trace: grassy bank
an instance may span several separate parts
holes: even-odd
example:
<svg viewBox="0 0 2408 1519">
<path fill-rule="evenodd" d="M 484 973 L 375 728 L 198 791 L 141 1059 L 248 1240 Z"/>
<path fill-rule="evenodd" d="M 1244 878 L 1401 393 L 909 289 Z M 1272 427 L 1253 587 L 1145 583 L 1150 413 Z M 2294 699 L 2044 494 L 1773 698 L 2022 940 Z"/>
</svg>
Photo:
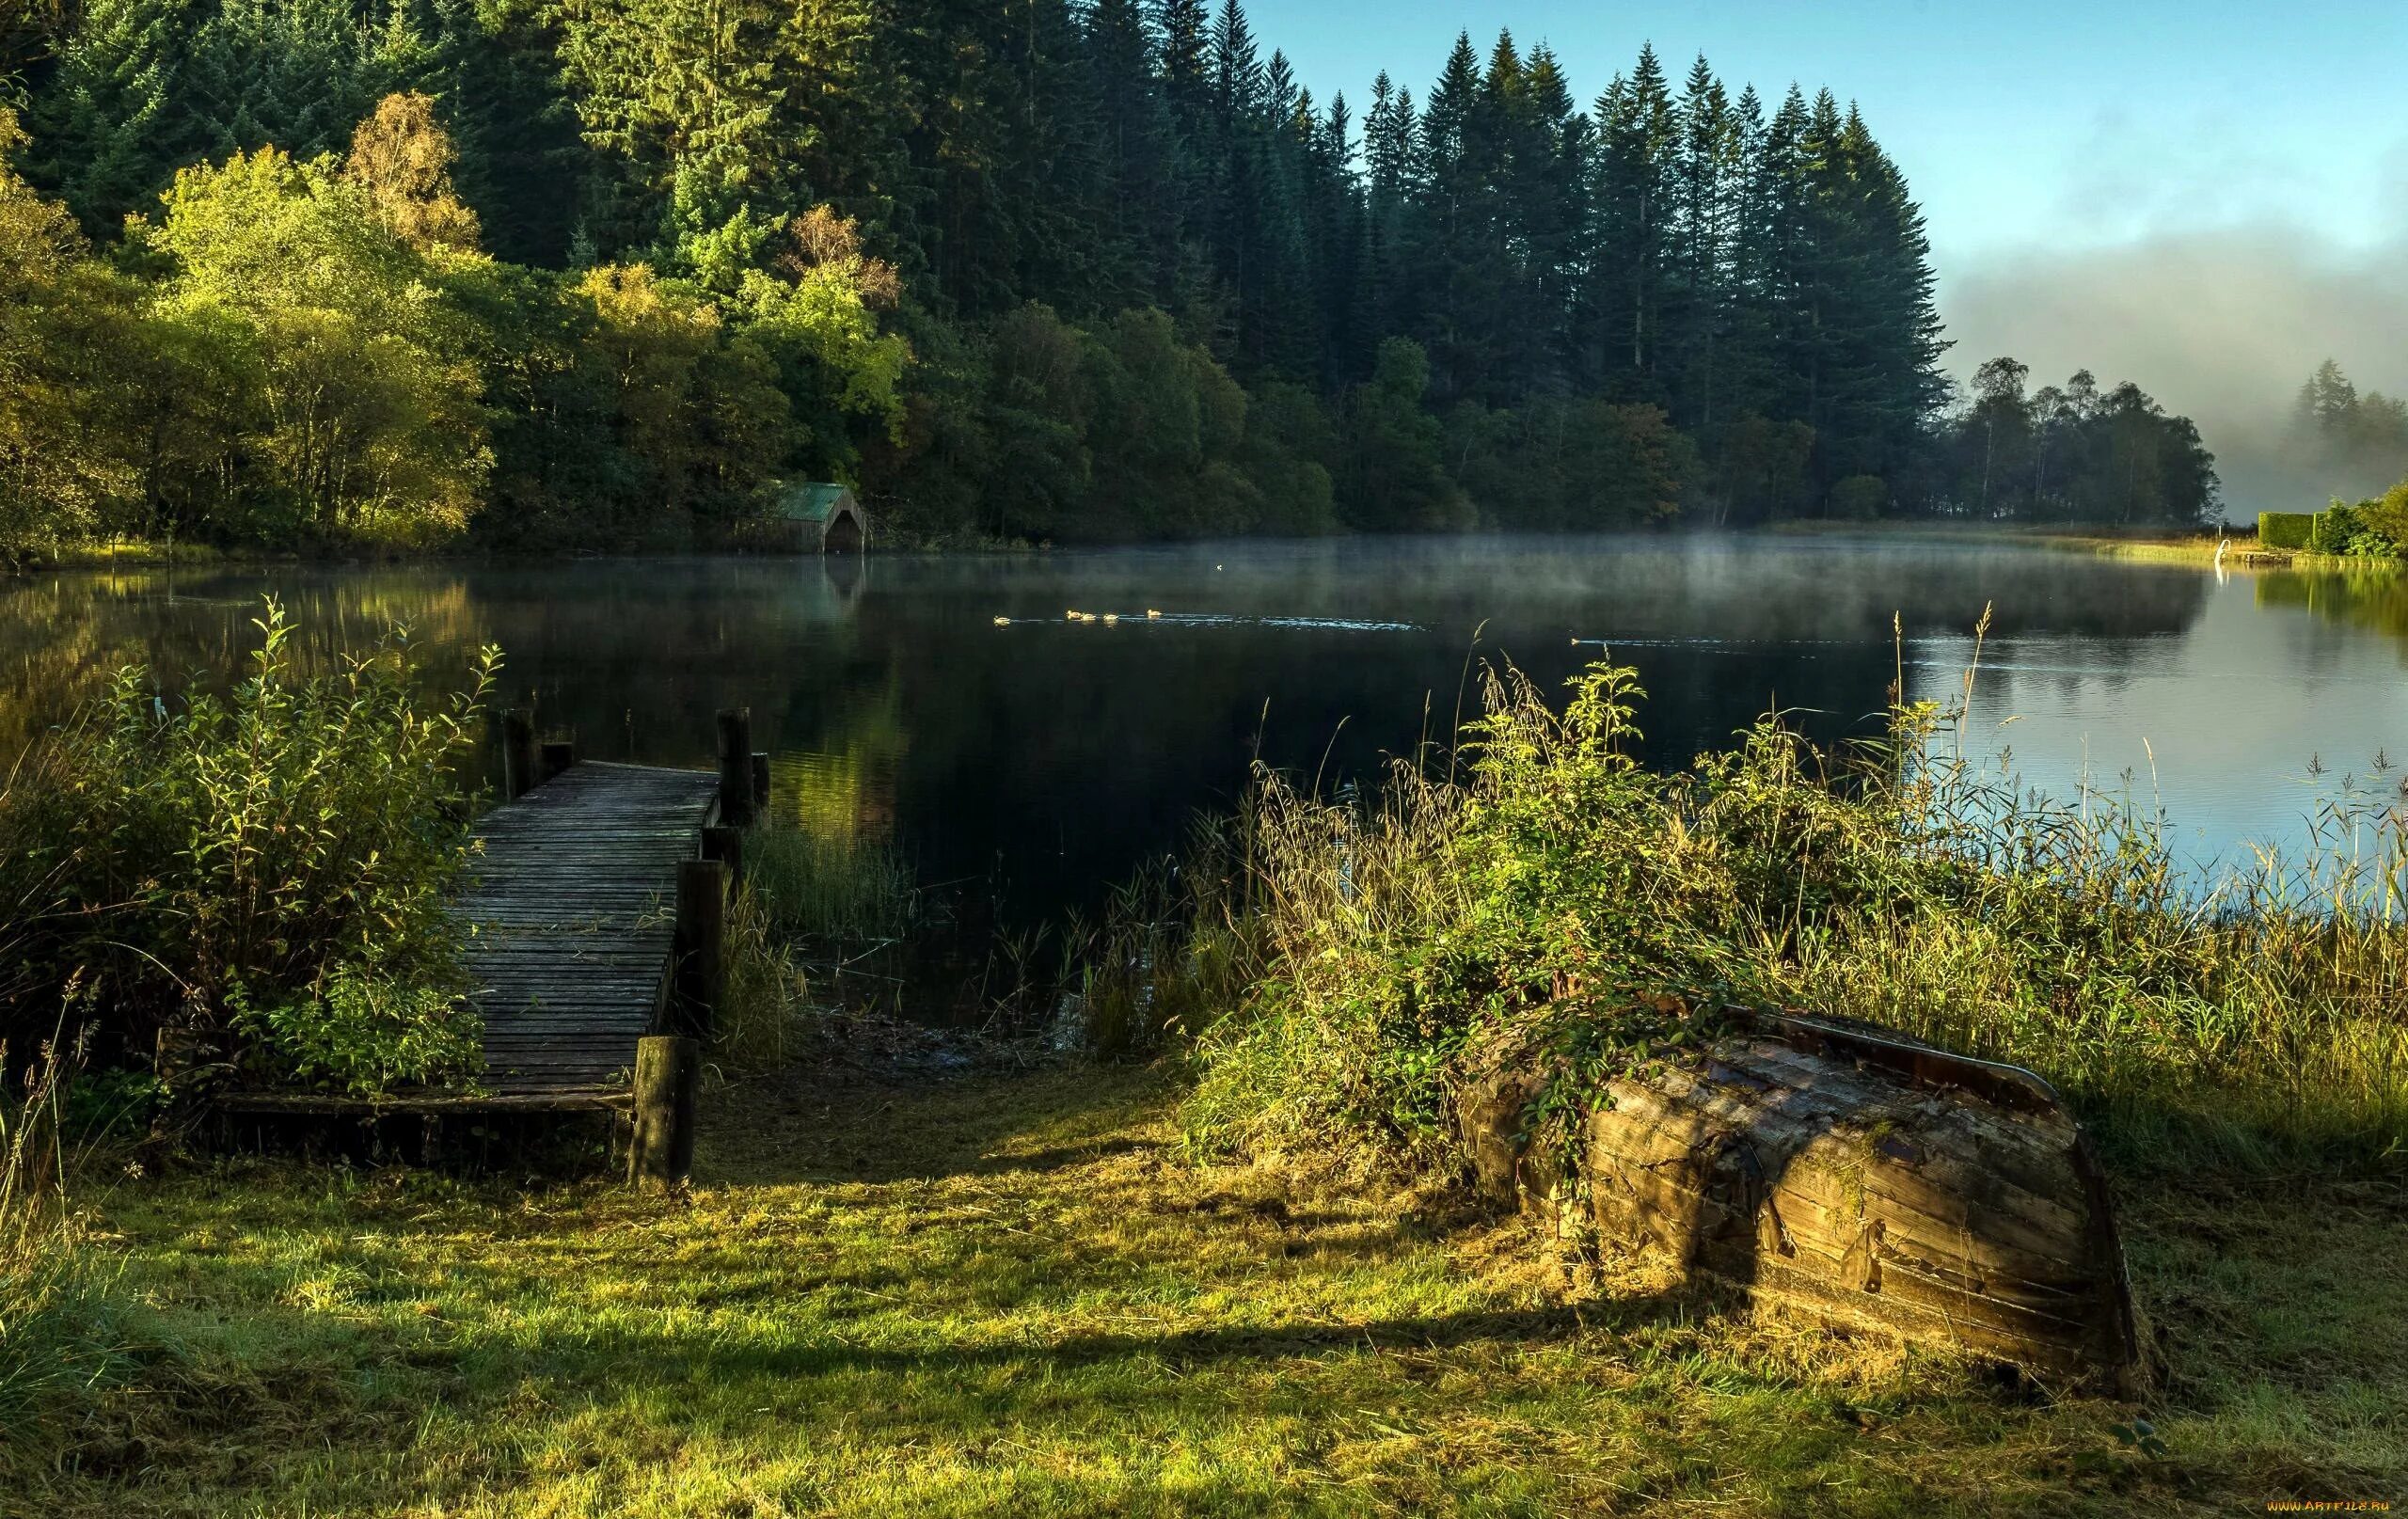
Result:
<svg viewBox="0 0 2408 1519">
<path fill-rule="evenodd" d="M 845 1059 L 719 1093 L 707 1104 L 695 1195 L 650 1202 L 602 1185 L 469 1184 L 415 1173 L 354 1174 L 249 1162 L 118 1188 L 95 1221 L 180 1358 L 35 1447 L 0 1440 L 0 1512 L 29 1515 L 1170 1514 L 2207 1514 L 2256 1510 L 2265 1497 L 2408 1494 L 2408 1274 L 2394 1244 L 2408 1214 L 2400 1195 L 2303 1177 L 2246 1189 L 2191 1190 L 2175 1175 L 2132 1189 L 2127 1222 L 2140 1295 L 2167 1335 L 2176 1375 L 2153 1418 L 2168 1453 L 2144 1457 L 2115 1434 L 2130 1408 L 2036 1397 L 1946 1361 L 1755 1324 L 1665 1298 L 1646 1274 L 1563 1274 L 1522 1226 L 1465 1221 L 1431 1195 L 1324 1182 L 1265 1165 L 1194 1164 L 1179 1150 L 1179 1087 L 1152 1069 L 1070 1068 L 941 1081 Z"/>
<path fill-rule="evenodd" d="M 1324 801 L 1266 777 L 1249 817 L 1242 1012 L 1208 1036 L 1198 1133 L 1239 1147 L 1363 1146 L 1443 1171 L 1459 1166 L 1450 1095 L 1497 1050 L 1544 1042 L 1566 1055 L 1556 1107 L 1570 1113 L 1592 1099 L 1594 1078 L 1712 1036 L 1712 1008 L 1729 1000 L 1851 1016 L 1963 1052 L 2029 1066 L 2058 1084 L 2114 1145 L 2229 1164 L 2320 1154 L 2368 1164 L 2408 1145 L 2408 810 L 2381 804 L 2323 816 L 2310 851 L 2200 882 L 2178 869 L 2162 823 L 2102 796 L 2051 800 L 1958 755 L 1957 710 L 1901 709 L 1890 742 L 1819 752 L 1771 720 L 1679 774 L 1656 775 L 1629 757 L 1644 704 L 1629 671 L 1592 666 L 1561 706 L 1505 671 L 1450 767 L 1398 769 L 1376 797 Z"/>
<path fill-rule="evenodd" d="M 2020 545 L 2136 562 L 2213 565 L 2222 548 L 2227 569 L 2250 568 L 2243 556 L 2258 549 L 2255 530 L 2246 528 L 2180 530 L 2126 530 L 2105 528 L 1932 521 L 1835 522 L 1785 522 L 1766 530 L 1777 534 L 1805 536 L 1874 533 L 1886 540 Z M 2284 566 L 2309 570 L 2397 571 L 2401 562 L 2279 549 Z"/>
</svg>

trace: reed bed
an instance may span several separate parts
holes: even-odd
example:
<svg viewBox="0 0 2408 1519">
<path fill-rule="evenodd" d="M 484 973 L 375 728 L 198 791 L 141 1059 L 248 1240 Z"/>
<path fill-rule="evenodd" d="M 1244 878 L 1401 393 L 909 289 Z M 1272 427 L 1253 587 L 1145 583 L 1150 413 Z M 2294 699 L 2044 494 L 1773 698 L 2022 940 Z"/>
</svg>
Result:
<svg viewBox="0 0 2408 1519">
<path fill-rule="evenodd" d="M 1510 669 L 1487 679 L 1485 705 L 1444 770 L 1402 763 L 1370 794 L 1323 799 L 1265 772 L 1246 814 L 1235 907 L 1205 925 L 1217 941 L 1240 944 L 1231 1015 L 1202 1036 L 1190 1136 L 1205 1147 L 1320 1150 L 1353 1143 L 1444 1164 L 1450 1155 L 1448 1093 L 1457 1074 L 1503 1036 L 1556 1038 L 1584 1069 L 1653 1058 L 1711 1034 L 1710 1009 L 1733 1002 L 1841 1015 L 2039 1071 L 2128 1152 L 2228 1158 L 2396 1153 L 2408 1138 L 2408 812 L 2399 797 L 2325 810 L 2305 854 L 2263 856 L 2204 879 L 2177 866 L 2162 820 L 2108 796 L 2043 799 L 1962 753 L 1963 703 L 1896 708 L 1886 740 L 1820 750 L 1769 719 L 1679 774 L 1652 774 L 1628 756 L 1642 696 L 1630 671 L 1598 664 L 1578 677 L 1560 711 Z"/>
<path fill-rule="evenodd" d="M 828 838 L 801 830 L 764 825 L 752 829 L 745 841 L 745 871 L 773 930 L 790 937 L 827 941 L 887 941 L 902 938 L 917 922 L 921 895 L 910 862 L 891 845 L 843 838 Z"/>
</svg>

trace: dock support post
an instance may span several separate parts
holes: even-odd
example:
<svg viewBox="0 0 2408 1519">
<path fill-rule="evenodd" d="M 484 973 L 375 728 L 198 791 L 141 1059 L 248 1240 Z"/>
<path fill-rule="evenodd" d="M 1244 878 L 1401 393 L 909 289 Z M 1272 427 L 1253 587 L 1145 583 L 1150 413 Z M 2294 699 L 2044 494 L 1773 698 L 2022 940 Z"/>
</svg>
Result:
<svg viewBox="0 0 2408 1519">
<path fill-rule="evenodd" d="M 548 783 L 575 765 L 574 743 L 554 741 L 544 743 L 541 750 L 538 772 L 543 783 Z"/>
<path fill-rule="evenodd" d="M 751 757 L 755 820 L 767 819 L 771 815 L 769 755 L 767 752 L 754 752 Z"/>
<path fill-rule="evenodd" d="M 724 989 L 723 953 L 729 865 L 718 860 L 692 860 L 679 862 L 674 936 L 674 1012 L 679 1032 L 701 1039 L 708 1039 Z"/>
<path fill-rule="evenodd" d="M 502 718 L 505 770 L 505 792 L 507 799 L 516 799 L 536 785 L 535 766 L 536 747 L 531 715 L 525 709 L 513 707 L 505 711 Z"/>
<path fill-rule="evenodd" d="M 721 826 L 704 829 L 702 834 L 702 857 L 705 861 L 720 862 L 727 867 L 728 884 L 731 891 L 740 886 L 743 877 L 742 847 L 744 834 L 741 830 Z"/>
<path fill-rule="evenodd" d="M 695 1039 L 673 1036 L 644 1037 L 638 1042 L 633 1089 L 634 1125 L 630 1155 L 629 1182 L 652 1192 L 673 1189 L 688 1180 L 692 1165 L 701 1049 Z"/>
<path fill-rule="evenodd" d="M 749 707 L 722 709 L 717 715 L 719 766 L 721 788 L 721 822 L 726 826 L 739 828 L 751 825 L 755 810 Z"/>
</svg>

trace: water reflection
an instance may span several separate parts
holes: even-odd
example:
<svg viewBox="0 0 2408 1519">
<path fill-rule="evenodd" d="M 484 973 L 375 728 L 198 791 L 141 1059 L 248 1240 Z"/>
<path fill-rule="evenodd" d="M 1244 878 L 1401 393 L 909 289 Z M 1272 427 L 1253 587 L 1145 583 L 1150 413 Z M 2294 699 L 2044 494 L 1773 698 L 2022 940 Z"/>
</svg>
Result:
<svg viewBox="0 0 2408 1519">
<path fill-rule="evenodd" d="M 2208 568 L 2124 563 L 2036 551 L 1861 541 L 1635 540 L 1219 546 L 1027 558 L 637 562 L 50 576 L 0 587 L 0 745 L 20 739 L 127 662 L 224 676 L 257 644 L 258 596 L 273 589 L 294 613 L 314 660 L 368 644 L 392 621 L 407 622 L 437 672 L 457 671 L 487 641 L 506 649 L 505 697 L 591 757 L 702 765 L 719 706 L 748 704 L 791 817 L 821 836 L 897 841 L 930 880 L 996 876 L 1023 914 L 1092 896 L 1149 852 L 1175 846 L 1194 810 L 1228 805 L 1253 758 L 1333 780 L 1362 776 L 1448 730 L 1484 657 L 1510 657 L 1548 685 L 1608 650 L 1642 672 L 1647 758 L 1676 765 L 1776 704 L 1826 738 L 1874 721 L 1901 658 L 1890 629 L 1901 618 L 1910 695 L 1953 691 L 1984 605 L 1998 609 L 1974 728 L 2050 786 L 2144 764 L 2152 744 L 2171 811 L 2218 844 L 2291 828 L 2309 754 L 2360 768 L 2380 745 L 2408 756 L 2400 672 L 2408 604 L 2400 578 L 2242 575 L 2224 587 Z"/>
</svg>

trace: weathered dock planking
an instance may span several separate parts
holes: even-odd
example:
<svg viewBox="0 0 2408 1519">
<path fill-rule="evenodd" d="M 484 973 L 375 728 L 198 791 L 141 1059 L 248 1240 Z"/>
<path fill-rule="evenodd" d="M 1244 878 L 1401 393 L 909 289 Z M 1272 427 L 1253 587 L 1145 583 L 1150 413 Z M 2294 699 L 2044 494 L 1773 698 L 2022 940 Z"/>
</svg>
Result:
<svg viewBox="0 0 2408 1519">
<path fill-rule="evenodd" d="M 455 910 L 470 929 L 466 962 L 471 996 L 483 1019 L 486 1088 L 498 1095 L 571 1099 L 581 1092 L 626 1091 L 624 1077 L 635 1065 L 637 1040 L 657 1031 L 669 989 L 679 864 L 696 858 L 703 830 L 718 822 L 721 778 L 711 772 L 588 763 L 577 765 L 486 815 L 476 831 L 480 843 Z"/>
</svg>

